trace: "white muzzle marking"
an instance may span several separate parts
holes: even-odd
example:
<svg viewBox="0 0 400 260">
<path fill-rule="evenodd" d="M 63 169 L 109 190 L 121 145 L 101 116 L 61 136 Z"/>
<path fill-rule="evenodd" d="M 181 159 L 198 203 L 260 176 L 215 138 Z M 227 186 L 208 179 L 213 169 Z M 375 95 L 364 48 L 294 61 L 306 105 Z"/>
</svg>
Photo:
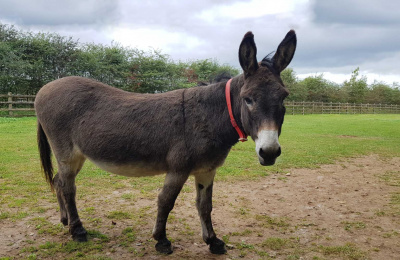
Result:
<svg viewBox="0 0 400 260">
<path fill-rule="evenodd" d="M 261 148 L 264 153 L 277 152 L 280 147 L 280 145 L 278 139 L 279 135 L 277 130 L 262 130 L 256 135 L 258 136 L 256 140 L 255 141 L 256 147 L 256 151 L 258 155 L 261 164 L 264 164 L 264 159 L 260 154 L 260 150 Z"/>
</svg>

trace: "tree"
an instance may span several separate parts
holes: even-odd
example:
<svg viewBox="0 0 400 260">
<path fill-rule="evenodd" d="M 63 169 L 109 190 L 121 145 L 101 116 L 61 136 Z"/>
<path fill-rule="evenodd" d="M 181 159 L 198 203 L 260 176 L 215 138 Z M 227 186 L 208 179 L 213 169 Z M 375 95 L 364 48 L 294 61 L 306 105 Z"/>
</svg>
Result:
<svg viewBox="0 0 400 260">
<path fill-rule="evenodd" d="M 343 87 L 348 94 L 348 101 L 352 103 L 362 103 L 365 101 L 365 97 L 368 91 L 368 88 L 367 79 L 365 76 L 361 76 L 358 80 L 359 72 L 359 68 L 356 68 L 352 73 L 350 80 L 343 83 Z"/>
<path fill-rule="evenodd" d="M 77 70 L 75 75 L 89 77 L 118 88 L 126 89 L 130 82 L 129 76 L 130 60 L 133 54 L 133 51 L 118 44 L 113 43 L 109 46 L 100 44 L 94 44 L 84 44 L 81 48 L 77 59 L 76 66 Z"/>
<path fill-rule="evenodd" d="M 391 87 L 385 83 L 383 82 L 379 82 L 375 81 L 372 85 L 371 83 L 370 89 L 366 95 L 365 100 L 368 103 L 374 103 L 393 104 L 400 104 L 400 93 L 399 88 L 394 85 Z"/>
<path fill-rule="evenodd" d="M 323 78 L 323 74 L 318 74 L 320 75 L 310 76 L 308 77 L 299 82 L 300 85 L 307 90 L 307 96 L 306 101 L 308 101 L 327 102 L 329 97 L 327 91 L 327 81 Z"/>
<path fill-rule="evenodd" d="M 28 81 L 26 74 L 29 64 L 23 60 L 21 55 L 24 45 L 20 40 L 21 36 L 21 32 L 17 31 L 14 26 L 11 26 L 0 24 L 0 89 L 0 93 L 4 93 L 11 92 L 18 93 L 20 88 L 27 89 Z M 27 92 L 23 91 L 22 94 Z"/>
<path fill-rule="evenodd" d="M 22 59 L 28 64 L 25 71 L 29 84 L 28 88 L 29 88 L 28 92 L 35 93 L 45 84 L 52 80 L 71 75 L 71 71 L 73 62 L 76 58 L 77 48 L 78 43 L 71 38 L 62 37 L 57 34 L 45 33 L 39 33 L 35 34 L 31 33 L 27 33 L 20 40 L 21 44 L 23 47 L 20 54 Z"/>
<path fill-rule="evenodd" d="M 221 76 L 228 77 L 232 77 L 239 74 L 239 70 L 236 69 L 228 65 L 221 65 L 215 60 L 209 59 L 200 60 L 192 61 L 188 63 L 188 70 L 192 71 L 197 82 L 213 83 L 216 82 L 216 78 Z"/>
<path fill-rule="evenodd" d="M 17 30 L 12 26 L 0 24 L 0 77 L 2 92 L 12 91 L 21 94 L 35 94 L 43 85 L 52 80 L 69 75 L 69 73 L 73 67 L 73 61 L 76 57 L 78 42 L 66 37 L 62 37 L 57 34 L 45 33 L 25 33 Z"/>
<path fill-rule="evenodd" d="M 167 55 L 161 54 L 161 52 L 154 50 L 147 52 L 136 50 L 130 64 L 130 74 L 131 84 L 130 90 L 135 92 L 148 93 L 158 93 L 180 88 L 183 88 L 188 86 L 182 78 L 184 74 L 185 65 L 181 63 L 175 63 L 171 61 Z"/>
<path fill-rule="evenodd" d="M 297 78 L 296 74 L 292 68 L 286 68 L 285 70 L 281 72 L 281 78 L 284 84 L 289 91 L 289 95 L 287 99 L 289 101 L 302 101 L 306 100 L 307 96 L 307 89 L 305 85 L 303 84 L 299 84 L 298 78 Z"/>
<path fill-rule="evenodd" d="M 223 75 L 228 75 L 233 76 L 238 74 L 238 70 L 226 65 L 220 65 L 214 60 L 198 60 L 185 63 L 186 62 L 175 62 L 171 60 L 168 55 L 162 54 L 158 51 L 147 52 L 136 50 L 134 57 L 132 60 L 130 72 L 131 72 L 132 88 L 129 90 L 136 92 L 148 93 L 163 92 L 176 89 L 196 86 L 199 81 L 210 83 L 218 76 Z"/>
<path fill-rule="evenodd" d="M 134 48 L 126 47 L 114 42 L 110 45 L 87 43 L 82 44 L 70 37 L 61 36 L 55 33 L 36 33 L 20 31 L 13 26 L 0 23 L 0 93 L 36 94 L 43 85 L 53 80 L 63 77 L 73 75 L 88 77 L 125 90 L 143 93 L 159 93 L 181 88 L 185 88 L 198 85 L 198 83 L 209 84 L 219 80 L 225 80 L 240 73 L 237 69 L 225 64 L 221 65 L 214 59 L 197 60 L 184 62 L 171 60 L 169 56 L 158 50 L 143 51 Z M 311 76 L 300 81 L 292 68 L 287 68 L 281 74 L 282 81 L 290 92 L 287 101 L 307 101 L 373 103 L 400 104 L 400 87 L 398 83 L 388 84 L 381 82 L 375 82 L 368 87 L 366 76 L 360 76 L 359 67 L 353 71 L 350 80 L 344 82 L 340 85 L 325 79 L 322 74 Z"/>
</svg>

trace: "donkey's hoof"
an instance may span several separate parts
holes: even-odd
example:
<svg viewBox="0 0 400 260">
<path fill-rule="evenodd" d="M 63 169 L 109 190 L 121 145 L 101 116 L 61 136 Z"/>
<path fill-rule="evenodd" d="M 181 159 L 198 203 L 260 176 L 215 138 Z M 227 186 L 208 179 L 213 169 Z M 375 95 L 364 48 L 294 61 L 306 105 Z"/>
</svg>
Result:
<svg viewBox="0 0 400 260">
<path fill-rule="evenodd" d="M 86 242 L 88 241 L 87 236 L 87 231 L 81 226 L 79 227 L 74 229 L 72 233 L 72 237 L 74 241 L 79 242 Z"/>
<path fill-rule="evenodd" d="M 68 219 L 64 217 L 62 217 L 61 220 L 60 220 L 63 225 L 66 226 L 68 225 Z"/>
<path fill-rule="evenodd" d="M 87 234 L 76 234 L 72 236 L 73 240 L 73 241 L 78 242 L 86 242 L 88 241 L 87 236 Z"/>
<path fill-rule="evenodd" d="M 159 240 L 155 247 L 157 251 L 158 252 L 164 254 L 172 254 L 173 252 L 172 248 L 171 243 L 168 239 L 161 239 L 163 240 Z"/>
<path fill-rule="evenodd" d="M 217 238 L 215 238 L 211 243 L 210 241 L 210 246 L 209 248 L 211 253 L 214 254 L 220 254 L 218 255 L 225 254 L 227 251 L 225 245 L 225 243 L 221 240 Z"/>
</svg>

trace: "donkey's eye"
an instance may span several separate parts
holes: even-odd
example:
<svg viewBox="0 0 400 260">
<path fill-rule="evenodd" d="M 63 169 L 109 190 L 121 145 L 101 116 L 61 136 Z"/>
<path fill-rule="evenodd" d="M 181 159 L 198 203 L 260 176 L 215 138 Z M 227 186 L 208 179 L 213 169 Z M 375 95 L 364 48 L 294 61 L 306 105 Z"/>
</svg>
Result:
<svg viewBox="0 0 400 260">
<path fill-rule="evenodd" d="M 246 104 L 246 105 L 250 106 L 253 105 L 253 100 L 249 98 L 244 98 L 244 100 Z"/>
</svg>

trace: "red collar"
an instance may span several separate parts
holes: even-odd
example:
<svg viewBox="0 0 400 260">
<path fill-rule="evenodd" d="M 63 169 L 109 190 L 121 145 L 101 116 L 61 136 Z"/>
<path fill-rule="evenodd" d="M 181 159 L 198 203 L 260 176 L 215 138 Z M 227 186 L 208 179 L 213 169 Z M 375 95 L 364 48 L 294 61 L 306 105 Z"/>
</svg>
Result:
<svg viewBox="0 0 400 260">
<path fill-rule="evenodd" d="M 230 79 L 226 84 L 225 92 L 227 105 L 229 113 L 232 126 L 234 127 L 237 132 L 239 136 L 239 141 L 243 142 L 247 141 L 247 135 L 240 129 L 235 120 L 233 115 L 231 103 L 230 91 L 230 87 L 232 79 Z"/>
</svg>

